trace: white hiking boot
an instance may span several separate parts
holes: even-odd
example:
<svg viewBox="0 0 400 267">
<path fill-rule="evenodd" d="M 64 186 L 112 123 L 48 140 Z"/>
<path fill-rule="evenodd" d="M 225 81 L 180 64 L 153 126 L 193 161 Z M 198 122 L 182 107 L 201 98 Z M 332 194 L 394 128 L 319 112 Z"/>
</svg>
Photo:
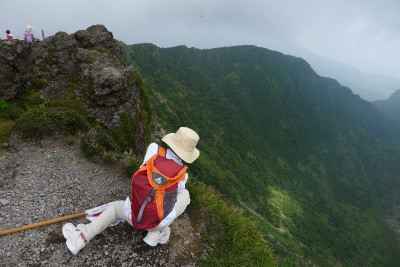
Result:
<svg viewBox="0 0 400 267">
<path fill-rule="evenodd" d="M 63 236 L 64 236 L 66 240 L 66 244 L 69 250 L 75 255 L 77 255 L 80 250 L 84 247 L 85 247 L 85 242 L 81 237 L 82 232 L 78 229 L 72 224 L 68 223 L 63 226 L 62 230 Z"/>
<path fill-rule="evenodd" d="M 154 231 L 149 231 L 145 238 L 142 240 L 146 243 L 151 246 L 155 246 L 158 244 L 164 244 L 168 242 L 170 234 L 170 229 L 169 227 L 165 227 L 165 228 Z"/>
</svg>

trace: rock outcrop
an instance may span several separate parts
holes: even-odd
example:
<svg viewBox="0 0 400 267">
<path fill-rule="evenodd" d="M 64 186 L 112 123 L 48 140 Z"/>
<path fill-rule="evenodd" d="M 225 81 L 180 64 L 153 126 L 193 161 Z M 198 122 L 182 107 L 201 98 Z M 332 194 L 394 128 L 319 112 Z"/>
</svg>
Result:
<svg viewBox="0 0 400 267">
<path fill-rule="evenodd" d="M 14 39 L 14 40 L 0 42 L 0 100 L 6 101 L 16 97 L 19 94 L 28 92 L 33 78 L 32 65 L 32 61 L 31 57 L 32 51 L 31 45 L 27 42 Z"/>
<path fill-rule="evenodd" d="M 84 108 L 88 115 L 103 126 L 111 128 L 120 126 L 121 122 L 120 118 L 123 113 L 128 114 L 135 121 L 140 121 L 137 131 L 139 136 L 137 146 L 144 150 L 144 127 L 141 116 L 140 101 L 143 96 L 135 69 L 131 66 L 126 66 L 121 63 L 121 48 L 113 38 L 113 34 L 102 25 L 94 25 L 85 30 L 81 30 L 71 34 L 60 32 L 41 41 L 32 44 L 19 40 L 5 41 L 0 44 L 0 100 L 8 101 L 33 89 L 44 99 L 49 100 L 66 97 L 74 97 L 82 101 Z"/>
<path fill-rule="evenodd" d="M 134 68 L 120 63 L 121 49 L 109 31 L 103 25 L 96 25 L 72 34 L 60 32 L 39 42 L 32 44 L 19 40 L 4 41 L 0 43 L 0 100 L 10 102 L 18 97 L 20 105 L 25 100 L 19 96 L 26 94 L 38 101 L 37 94 L 43 99 L 48 100 L 67 98 L 69 101 L 40 101 L 42 106 L 22 111 L 23 115 L 15 120 L 17 124 L 21 117 L 35 109 L 45 109 L 47 105 L 64 102 L 69 103 L 75 98 L 81 101 L 86 114 L 105 127 L 94 126 L 89 130 L 82 130 L 76 135 L 51 135 L 41 140 L 27 140 L 19 136 L 16 131 L 11 132 L 8 144 L 0 146 L 0 229 L 3 230 L 68 215 L 120 199 L 125 199 L 130 193 L 130 178 L 120 163 L 88 160 L 82 153 L 81 144 L 87 141 L 96 147 L 105 128 L 122 128 L 134 125 L 136 143 L 129 153 L 143 156 L 145 147 L 146 114 L 149 107 L 143 103 L 145 96 L 139 77 Z M 173 233 L 168 244 L 152 247 L 141 241 L 148 232 L 144 230 L 134 230 L 127 222 L 107 229 L 97 236 L 76 256 L 71 254 L 62 235 L 62 225 L 67 222 L 52 224 L 2 236 L 0 243 L 0 266 L 197 266 L 197 259 L 202 256 L 199 248 L 202 232 L 197 230 L 204 224 L 195 219 L 200 216 L 190 210 L 176 219 L 171 228 Z M 84 217 L 67 221 L 75 224 L 88 222 Z M 126 114 L 132 119 L 133 124 L 124 124 L 128 120 Z"/>
</svg>

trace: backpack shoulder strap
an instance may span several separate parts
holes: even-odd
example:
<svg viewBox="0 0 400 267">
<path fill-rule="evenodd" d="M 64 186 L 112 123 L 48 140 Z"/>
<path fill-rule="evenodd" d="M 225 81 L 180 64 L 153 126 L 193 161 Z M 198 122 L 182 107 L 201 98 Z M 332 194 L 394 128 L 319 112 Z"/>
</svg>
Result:
<svg viewBox="0 0 400 267">
<path fill-rule="evenodd" d="M 134 175 L 139 172 L 147 170 L 147 162 L 149 162 L 152 158 L 156 157 L 157 154 L 163 157 L 166 157 L 166 149 L 160 146 L 158 148 L 158 153 L 154 155 L 138 170 L 136 172 Z"/>
<path fill-rule="evenodd" d="M 159 146 L 158 150 L 158 154 L 163 157 L 166 157 L 166 149 L 163 147 Z"/>
</svg>

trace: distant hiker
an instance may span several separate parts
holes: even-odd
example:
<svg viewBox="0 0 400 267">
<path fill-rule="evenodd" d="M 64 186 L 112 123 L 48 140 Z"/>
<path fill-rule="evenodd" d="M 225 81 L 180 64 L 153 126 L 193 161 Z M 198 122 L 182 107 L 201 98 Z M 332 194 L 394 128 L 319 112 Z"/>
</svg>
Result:
<svg viewBox="0 0 400 267">
<path fill-rule="evenodd" d="M 26 29 L 24 33 L 24 40 L 30 43 L 33 43 L 36 39 L 36 38 L 32 29 L 33 27 L 31 25 L 27 25 Z"/>
<path fill-rule="evenodd" d="M 6 30 L 6 39 L 9 40 L 13 39 L 13 37 L 10 31 L 11 30 Z"/>
<path fill-rule="evenodd" d="M 199 140 L 198 134 L 190 128 L 184 127 L 180 127 L 176 133 L 171 133 L 164 136 L 162 140 L 168 147 L 164 148 L 155 143 L 151 143 L 148 147 L 142 164 L 140 168 L 134 175 L 131 183 L 132 189 L 131 198 L 128 197 L 125 201 L 116 201 L 112 203 L 97 217 L 90 224 L 79 224 L 75 227 L 71 222 L 64 225 L 62 231 L 65 238 L 68 249 L 75 255 L 93 238 L 98 234 L 105 230 L 108 226 L 121 219 L 125 220 L 136 229 L 147 229 L 148 233 L 143 240 L 150 246 L 154 246 L 167 243 L 170 236 L 170 225 L 177 217 L 183 213 L 190 201 L 189 191 L 185 189 L 185 185 L 188 179 L 187 168 L 182 162 L 191 163 L 197 159 L 200 153 L 196 146 Z"/>
</svg>

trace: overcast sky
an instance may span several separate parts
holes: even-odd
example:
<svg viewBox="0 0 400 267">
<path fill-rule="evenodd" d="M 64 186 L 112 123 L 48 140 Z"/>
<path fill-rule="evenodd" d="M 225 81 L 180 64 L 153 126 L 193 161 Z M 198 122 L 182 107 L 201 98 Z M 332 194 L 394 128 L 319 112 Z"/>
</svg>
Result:
<svg viewBox="0 0 400 267">
<path fill-rule="evenodd" d="M 6 29 L 10 29 L 14 36 L 20 39 L 27 24 L 33 25 L 37 36 L 41 38 L 41 28 L 47 37 L 59 31 L 70 33 L 86 28 L 94 24 L 103 24 L 114 34 L 114 38 L 129 44 L 144 43 L 152 43 L 160 47 L 168 47 L 180 45 L 199 48 L 212 48 L 245 44 L 255 45 L 301 57 L 300 50 L 305 49 L 317 55 L 353 66 L 360 70 L 389 76 L 400 79 L 400 0 L 361 0 L 357 1 L 343 0 L 0 0 L 0 27 L 4 35 Z"/>
</svg>

